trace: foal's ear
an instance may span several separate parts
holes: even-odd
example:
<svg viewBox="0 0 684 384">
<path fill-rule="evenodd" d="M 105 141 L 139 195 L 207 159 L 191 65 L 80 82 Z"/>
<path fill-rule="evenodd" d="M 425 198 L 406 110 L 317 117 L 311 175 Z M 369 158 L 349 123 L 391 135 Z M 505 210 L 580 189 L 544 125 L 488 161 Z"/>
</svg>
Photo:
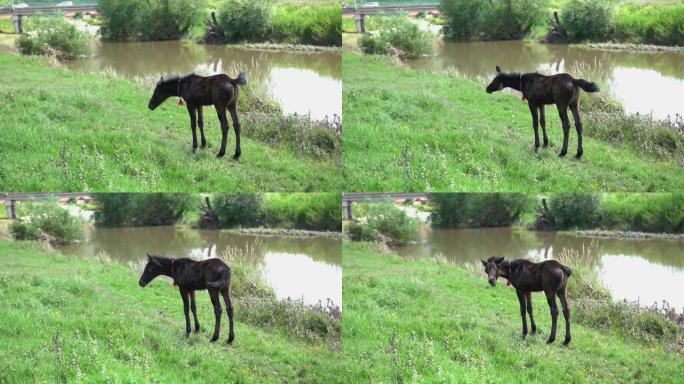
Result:
<svg viewBox="0 0 684 384">
<path fill-rule="evenodd" d="M 497 73 L 501 73 L 502 71 L 501 67 L 497 65 L 496 67 L 496 71 Z"/>
<path fill-rule="evenodd" d="M 504 257 L 500 257 L 501 258 L 497 258 L 495 261 L 496 264 L 500 264 L 504 259 Z"/>
<path fill-rule="evenodd" d="M 483 265 L 483 266 L 487 267 L 487 264 L 489 264 L 485 261 L 481 259 L 481 261 Z"/>
</svg>

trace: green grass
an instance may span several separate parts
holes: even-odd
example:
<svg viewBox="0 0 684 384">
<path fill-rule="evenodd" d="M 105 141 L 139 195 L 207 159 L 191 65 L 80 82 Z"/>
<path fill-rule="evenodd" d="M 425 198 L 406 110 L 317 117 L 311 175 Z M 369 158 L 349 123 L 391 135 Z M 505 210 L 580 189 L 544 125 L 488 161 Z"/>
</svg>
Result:
<svg viewBox="0 0 684 384">
<path fill-rule="evenodd" d="M 212 108 L 205 108 L 205 132 L 210 148 L 191 153 L 192 140 L 187 109 L 177 106 L 173 97 L 152 113 L 146 107 L 152 91 L 127 80 L 94 74 L 83 74 L 47 66 L 45 60 L 0 54 L 0 95 L 4 101 L 0 105 L 0 131 L 0 190 L 23 191 L 246 191 L 255 190 L 282 191 L 337 190 L 341 182 L 340 171 L 333 158 L 319 159 L 301 153 L 296 144 L 267 144 L 250 138 L 251 133 L 259 129 L 251 125 L 248 113 L 242 112 L 242 156 L 238 162 L 231 160 L 235 142 L 234 133 L 230 128 L 226 157 L 220 159 L 214 158 L 220 144 L 220 128 Z M 276 121 L 281 117 L 274 115 L 265 120 Z"/>
<path fill-rule="evenodd" d="M 236 340 L 231 346 L 227 345 L 227 322 L 224 314 L 220 341 L 212 345 L 208 340 L 213 332 L 213 312 L 207 292 L 198 292 L 197 297 L 201 333 L 185 337 L 182 304 L 176 289 L 166 281 L 156 280 L 143 290 L 138 285 L 139 273 L 120 265 L 75 259 L 39 252 L 35 243 L 0 241 L 0 306 L 4 309 L 0 321 L 0 382 L 7 383 L 88 381 L 93 382 L 160 382 L 303 383 L 344 382 L 344 361 L 324 343 L 303 340 L 291 336 L 292 331 L 283 327 L 260 327 L 241 322 L 241 298 L 236 299 Z"/>
<path fill-rule="evenodd" d="M 399 67 L 385 58 L 367 57 L 346 53 L 343 57 L 343 103 L 345 122 L 343 168 L 347 191 L 493 191 L 502 192 L 525 191 L 545 192 L 596 191 L 669 191 L 682 189 L 684 185 L 684 169 L 673 159 L 646 155 L 630 145 L 609 144 L 592 138 L 594 128 L 585 117 L 584 156 L 579 162 L 573 159 L 577 143 L 576 132 L 572 126 L 567 158 L 557 158 L 562 140 L 562 129 L 554 107 L 547 108 L 547 128 L 551 147 L 534 152 L 531 118 L 527 105 L 511 94 L 486 94 L 483 84 L 449 75 L 426 73 Z M 583 94 L 584 99 L 598 96 Z"/>
<path fill-rule="evenodd" d="M 684 359 L 676 352 L 666 352 L 660 344 L 635 341 L 619 331 L 593 328 L 573 322 L 572 326 L 573 340 L 567 348 L 561 345 L 564 335 L 564 322 L 561 315 L 556 344 L 546 345 L 550 324 L 550 314 L 543 294 L 533 293 L 536 323 L 541 334 L 520 338 L 521 326 L 517 299 L 513 290 L 502 283 L 490 288 L 484 276 L 477 277 L 461 267 L 447 266 L 425 261 L 408 261 L 393 255 L 377 253 L 376 245 L 344 243 L 344 269 L 343 294 L 345 310 L 343 324 L 344 348 L 348 358 L 364 362 L 352 382 L 397 383 L 452 383 L 624 383 L 629 382 L 652 383 L 676 383 L 684 370 Z M 575 303 L 570 299 L 571 312 Z"/>
</svg>

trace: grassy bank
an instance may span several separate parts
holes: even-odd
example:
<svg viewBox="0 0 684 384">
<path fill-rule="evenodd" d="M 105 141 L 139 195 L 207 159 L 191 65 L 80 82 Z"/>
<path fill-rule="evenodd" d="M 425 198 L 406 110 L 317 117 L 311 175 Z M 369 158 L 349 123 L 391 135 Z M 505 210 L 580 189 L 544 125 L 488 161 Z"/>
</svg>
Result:
<svg viewBox="0 0 684 384">
<path fill-rule="evenodd" d="M 264 113 L 259 110 L 245 111 L 247 89 L 242 94 L 242 156 L 238 162 L 229 160 L 235 145 L 234 132 L 230 128 L 226 159 L 215 159 L 220 143 L 220 127 L 212 108 L 205 108 L 205 132 L 210 149 L 191 151 L 192 138 L 187 110 L 176 106 L 175 99 L 170 99 L 153 113 L 146 106 L 152 92 L 130 81 L 110 76 L 77 73 L 48 65 L 45 59 L 0 55 L 0 67 L 4 75 L 0 80 L 0 94 L 6 100 L 1 104 L 0 137 L 0 190 L 11 191 L 180 191 L 291 190 L 306 191 L 339 189 L 340 174 L 334 158 L 303 154 L 301 148 L 310 147 L 308 143 L 289 143 L 290 136 L 308 140 L 318 128 L 308 129 L 295 119 L 283 118 L 278 111 Z M 272 140 L 259 128 L 273 126 L 280 140 Z M 265 138 L 270 144 L 250 138 L 253 134 Z M 329 146 L 327 138 L 322 145 Z"/>
<path fill-rule="evenodd" d="M 267 310 L 250 298 L 256 290 L 248 279 L 243 278 L 242 269 L 235 267 L 236 325 L 236 341 L 230 346 L 224 343 L 227 336 L 227 322 L 224 314 L 221 340 L 214 345 L 207 342 L 213 331 L 213 312 L 208 295 L 204 292 L 197 293 L 198 311 L 202 331 L 185 339 L 182 303 L 175 289 L 165 280 L 155 281 L 143 290 L 138 285 L 139 274 L 130 268 L 114 264 L 65 258 L 59 255 L 40 252 L 35 243 L 20 243 L 0 241 L 0 304 L 3 309 L 0 328 L 4 340 L 0 348 L 0 381 L 9 383 L 40 382 L 68 382 L 82 380 L 105 382 L 164 382 L 217 381 L 237 383 L 258 383 L 299 382 L 303 383 L 344 382 L 343 361 L 324 342 L 293 335 L 297 331 L 276 322 L 270 325 L 254 325 L 269 317 L 259 314 Z M 275 318 L 279 310 L 269 316 Z"/>
<path fill-rule="evenodd" d="M 345 355 L 365 362 L 356 375 L 354 382 L 426 382 L 510 383 L 537 382 L 611 383 L 618 382 L 675 383 L 684 369 L 684 360 L 677 352 L 667 352 L 661 344 L 634 340 L 617 329 L 596 328 L 574 322 L 572 344 L 564 348 L 558 340 L 564 333 L 564 322 L 559 320 L 560 335 L 554 345 L 546 345 L 551 320 L 543 294 L 534 293 L 535 317 L 540 335 L 529 335 L 525 341 L 521 339 L 519 309 L 514 291 L 502 283 L 493 288 L 487 284 L 484 273 L 480 279 L 463 268 L 422 261 L 407 261 L 391 254 L 380 254 L 374 245 L 345 243 L 343 292 L 345 313 L 343 322 Z M 574 315 L 578 311 L 572 298 L 569 303 Z"/>
<path fill-rule="evenodd" d="M 386 191 L 526 191 L 533 187 L 537 192 L 558 191 L 671 191 L 684 187 L 684 171 L 675 158 L 682 158 L 682 148 L 677 149 L 676 155 L 668 158 L 648 155 L 630 142 L 612 144 L 593 138 L 596 133 L 605 134 L 603 127 L 593 125 L 589 116 L 585 113 L 584 157 L 579 161 L 571 159 L 577 144 L 575 129 L 571 129 L 568 158 L 557 158 L 562 140 L 562 129 L 554 107 L 547 108 L 547 128 L 551 147 L 534 152 L 531 118 L 527 105 L 511 94 L 486 94 L 482 84 L 448 75 L 424 73 L 395 65 L 385 58 L 360 56 L 348 53 L 343 55 L 343 101 L 346 128 L 343 140 L 344 152 L 343 170 L 347 190 Z M 584 100 L 598 96 L 583 94 Z M 614 115 L 614 121 L 620 121 L 622 115 Z"/>
</svg>

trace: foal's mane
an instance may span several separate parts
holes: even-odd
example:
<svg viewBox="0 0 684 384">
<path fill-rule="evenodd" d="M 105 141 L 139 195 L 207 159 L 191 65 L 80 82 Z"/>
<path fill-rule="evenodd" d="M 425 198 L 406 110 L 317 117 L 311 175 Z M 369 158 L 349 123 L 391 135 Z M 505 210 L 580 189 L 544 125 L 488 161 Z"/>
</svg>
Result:
<svg viewBox="0 0 684 384">
<path fill-rule="evenodd" d="M 193 72 L 189 74 L 184 76 L 174 75 L 168 78 L 166 78 L 157 82 L 158 86 L 160 84 L 166 85 L 170 83 L 178 83 L 176 82 L 185 80 L 190 77 L 195 75 L 195 73 Z"/>
</svg>

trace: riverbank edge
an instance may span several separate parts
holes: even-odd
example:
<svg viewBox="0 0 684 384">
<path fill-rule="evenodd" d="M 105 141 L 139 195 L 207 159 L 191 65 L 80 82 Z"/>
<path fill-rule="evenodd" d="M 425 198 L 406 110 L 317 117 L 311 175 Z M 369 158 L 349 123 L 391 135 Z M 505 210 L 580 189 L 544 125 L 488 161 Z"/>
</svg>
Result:
<svg viewBox="0 0 684 384">
<path fill-rule="evenodd" d="M 608 238 L 613 238 L 636 239 L 640 240 L 655 239 L 671 240 L 680 241 L 684 241 L 684 234 L 678 233 L 662 233 L 648 232 L 612 230 L 597 229 L 583 230 L 578 229 L 570 233 L 574 233 L 581 236 Z"/>
<path fill-rule="evenodd" d="M 319 237 L 323 237 L 335 239 L 343 239 L 343 232 L 307 230 L 292 228 L 294 229 L 279 228 L 257 227 L 251 228 L 234 228 L 218 229 L 239 234 L 245 234 L 265 236 L 271 236 L 294 237 L 302 238 Z"/>
</svg>

